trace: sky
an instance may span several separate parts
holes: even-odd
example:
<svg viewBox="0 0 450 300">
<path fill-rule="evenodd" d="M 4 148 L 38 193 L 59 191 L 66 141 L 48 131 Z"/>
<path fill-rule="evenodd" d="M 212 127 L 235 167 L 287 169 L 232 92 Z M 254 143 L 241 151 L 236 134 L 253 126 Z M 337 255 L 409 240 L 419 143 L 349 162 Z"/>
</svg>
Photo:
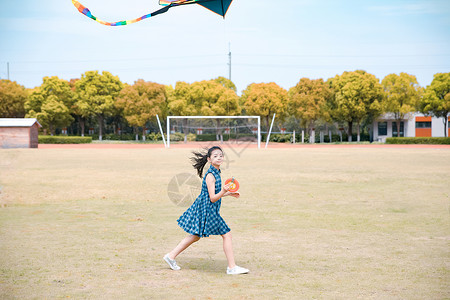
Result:
<svg viewBox="0 0 450 300">
<path fill-rule="evenodd" d="M 168 12 L 137 23 L 118 27 L 104 26 L 79 13 L 70 0 L 11 1 L 0 0 L 0 79 L 7 79 L 9 66 L 9 78 L 28 88 L 39 86 L 44 76 L 57 76 L 64 79 L 80 78 L 83 73 L 91 70 L 108 71 L 120 78 L 122 82 L 132 84 L 139 79 L 175 86 L 177 81 L 191 82 L 212 79 L 220 76 L 229 77 L 228 54 L 231 50 L 231 79 L 237 87 L 239 95 L 250 83 L 274 82 L 287 90 L 304 77 L 329 79 L 346 71 L 364 70 L 375 75 L 381 81 L 387 74 L 405 72 L 416 76 L 420 85 L 425 87 L 430 84 L 435 73 L 450 72 L 450 1 L 444 0 L 413 1 L 409 0 L 233 0 L 225 19 L 198 5 L 190 5 L 172 8 Z M 79 0 L 99 19 L 112 22 L 133 19 L 159 9 L 158 0 Z"/>
</svg>

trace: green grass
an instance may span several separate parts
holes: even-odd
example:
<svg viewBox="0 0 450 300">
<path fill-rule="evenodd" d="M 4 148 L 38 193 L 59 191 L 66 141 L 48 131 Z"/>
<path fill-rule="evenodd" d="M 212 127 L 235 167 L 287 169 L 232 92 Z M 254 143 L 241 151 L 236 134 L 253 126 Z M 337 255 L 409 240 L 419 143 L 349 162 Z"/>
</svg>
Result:
<svg viewBox="0 0 450 300">
<path fill-rule="evenodd" d="M 446 299 L 450 297 L 450 180 L 448 174 L 450 163 L 450 151 L 445 149 L 346 149 L 318 148 L 225 150 L 228 156 L 222 171 L 222 179 L 234 176 L 240 181 L 242 198 L 223 198 L 221 214 L 232 229 L 235 256 L 238 264 L 250 269 L 252 273 L 241 276 L 225 275 L 226 263 L 220 236 L 202 239 L 177 258 L 181 272 L 172 272 L 162 260 L 162 256 L 173 248 L 185 235 L 176 223 L 176 218 L 187 208 L 174 205 L 167 196 L 168 183 L 178 173 L 193 172 L 188 160 L 191 149 L 154 149 L 100 150 L 40 149 L 0 150 L 0 204 L 0 299 L 331 299 Z"/>
</svg>

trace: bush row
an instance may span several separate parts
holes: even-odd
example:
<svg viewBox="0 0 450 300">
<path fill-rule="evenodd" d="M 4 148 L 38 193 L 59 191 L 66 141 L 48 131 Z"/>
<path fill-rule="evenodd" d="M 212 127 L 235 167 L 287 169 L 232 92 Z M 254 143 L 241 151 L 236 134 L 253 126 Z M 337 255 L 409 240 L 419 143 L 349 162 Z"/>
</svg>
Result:
<svg viewBox="0 0 450 300">
<path fill-rule="evenodd" d="M 450 137 L 392 137 L 386 139 L 386 144 L 450 144 Z"/>
<path fill-rule="evenodd" d="M 230 134 L 223 134 L 223 141 L 227 141 L 236 139 L 240 139 L 245 138 L 252 137 L 256 139 L 256 134 L 239 134 L 237 135 L 234 133 Z M 201 135 L 196 135 L 196 141 L 217 141 L 216 134 L 203 134 Z"/>
<path fill-rule="evenodd" d="M 386 144 L 450 144 L 450 137 L 392 137 L 386 139 Z M 37 137 L 40 144 L 76 144 L 91 143 L 93 139 L 98 139 L 98 136 L 78 137 L 80 136 L 41 136 Z M 187 141 L 216 141 L 216 134 L 211 134 L 197 135 L 190 133 L 187 137 Z M 271 142 L 287 143 L 292 142 L 293 136 L 292 134 L 272 134 L 270 138 Z M 135 140 L 135 135 L 124 135 L 106 134 L 103 140 Z M 152 133 L 146 136 L 146 140 L 151 141 L 162 141 L 162 137 L 160 133 Z M 170 135 L 172 142 L 184 141 L 184 134 L 180 133 L 175 133 Z M 222 140 L 226 141 L 237 138 L 234 136 L 228 135 L 224 135 Z M 339 135 L 332 135 L 332 142 L 340 142 L 340 138 Z M 253 137 L 255 135 L 244 134 L 238 136 L 238 138 Z M 296 143 L 301 142 L 301 134 L 296 134 Z M 329 143 L 329 137 L 327 134 L 324 138 L 325 143 Z M 305 134 L 305 143 L 309 142 L 309 136 Z M 262 135 L 262 141 L 266 141 L 266 135 Z M 343 137 L 343 141 L 347 141 L 347 136 Z M 319 142 L 319 138 L 316 135 L 316 142 Z M 357 140 L 355 136 L 353 140 Z"/>
<path fill-rule="evenodd" d="M 39 136 L 39 143 L 44 144 L 69 144 L 90 143 L 94 140 L 98 140 L 99 136 L 96 134 L 86 137 L 70 136 L 45 136 L 43 135 Z M 102 136 L 104 141 L 136 141 L 136 134 L 106 134 Z M 208 134 L 196 135 L 192 133 L 187 135 L 187 141 L 216 141 L 216 134 Z M 293 140 L 293 134 L 271 134 L 270 139 L 271 142 L 286 143 L 291 143 Z M 228 141 L 234 139 L 241 139 L 252 138 L 256 140 L 256 135 L 252 134 L 240 134 L 236 136 L 235 134 L 223 134 L 223 141 Z M 177 132 L 170 135 L 171 142 L 179 142 L 184 141 L 184 133 Z M 162 137 L 160 133 L 151 133 L 146 136 L 146 141 L 162 141 Z M 340 142 L 340 135 L 332 134 L 332 142 Z M 301 143 L 301 133 L 295 135 L 296 143 Z M 329 144 L 329 135 L 324 135 L 324 142 Z M 305 133 L 304 142 L 309 143 L 309 135 Z M 320 138 L 318 134 L 316 134 L 315 140 L 316 144 L 320 142 Z M 368 136 L 361 135 L 361 141 L 365 141 L 368 140 Z M 267 134 L 262 134 L 261 138 L 264 143 L 266 140 Z M 343 142 L 347 142 L 347 135 L 343 134 Z M 138 140 L 142 141 L 142 135 L 138 135 Z M 352 139 L 356 142 L 356 134 Z"/>
<path fill-rule="evenodd" d="M 136 134 L 129 133 L 125 133 L 123 134 L 104 134 L 102 137 L 103 140 L 120 141 L 135 141 L 136 139 Z M 146 140 L 149 141 L 162 141 L 162 137 L 160 133 L 155 133 L 153 132 L 147 135 L 146 136 Z M 98 140 L 100 135 L 96 134 L 92 134 L 94 135 L 89 135 L 91 136 L 93 140 Z M 142 140 L 142 134 L 138 134 L 138 140 Z"/>
<path fill-rule="evenodd" d="M 293 141 L 293 134 L 271 134 L 270 139 L 271 142 L 288 143 Z M 369 134 L 365 133 L 360 133 L 360 141 L 362 142 L 367 141 L 371 140 Z M 334 143 L 341 142 L 340 135 L 336 134 L 332 134 L 331 138 L 331 142 Z M 302 139 L 301 132 L 300 133 L 296 133 L 295 138 L 295 143 L 301 143 Z M 330 143 L 330 136 L 326 133 L 323 140 L 324 143 Z M 316 132 L 315 139 L 315 143 L 320 143 L 320 134 Z M 342 142 L 348 142 L 348 135 L 344 133 L 342 136 Z M 304 138 L 304 143 L 309 143 L 309 134 L 305 133 Z M 353 133 L 352 137 L 352 141 L 357 141 L 357 135 Z M 262 134 L 262 141 L 266 141 L 267 134 Z"/>
<path fill-rule="evenodd" d="M 41 144 L 78 144 L 91 143 L 92 141 L 92 137 L 66 136 L 40 136 L 42 135 L 38 136 L 38 142 Z"/>
<path fill-rule="evenodd" d="M 386 139 L 386 144 L 450 144 L 450 137 L 392 137 Z M 98 139 L 98 135 L 84 137 L 74 136 L 47 136 L 41 135 L 37 138 L 40 144 L 76 144 L 91 143 L 93 139 Z M 190 133 L 187 137 L 187 141 L 216 141 L 216 134 L 209 134 L 197 135 Z M 293 134 L 271 134 L 270 138 L 270 142 L 289 143 L 293 141 Z M 103 140 L 135 140 L 135 134 L 130 134 L 117 135 L 115 134 L 107 134 L 103 136 Z M 151 141 L 162 141 L 162 137 L 160 133 L 152 133 L 146 136 L 146 140 Z M 178 132 L 170 135 L 172 142 L 184 141 L 184 134 Z M 230 135 L 223 135 L 223 140 L 226 141 L 236 138 L 236 136 Z M 332 142 L 340 142 L 340 138 L 339 135 L 332 135 Z M 238 138 L 255 137 L 254 135 L 248 134 L 240 134 Z M 301 142 L 301 134 L 296 134 L 296 141 L 297 143 Z M 324 136 L 324 143 L 329 143 L 329 136 L 328 135 Z M 309 140 L 309 136 L 306 134 L 304 138 L 306 144 Z M 267 135 L 263 134 L 262 137 L 262 141 L 265 141 Z M 343 142 L 347 141 L 347 136 L 343 135 Z M 319 138 L 317 135 L 315 142 L 319 142 Z M 362 140 L 366 140 L 365 136 L 360 139 Z M 352 139 L 356 141 L 356 136 Z"/>
</svg>

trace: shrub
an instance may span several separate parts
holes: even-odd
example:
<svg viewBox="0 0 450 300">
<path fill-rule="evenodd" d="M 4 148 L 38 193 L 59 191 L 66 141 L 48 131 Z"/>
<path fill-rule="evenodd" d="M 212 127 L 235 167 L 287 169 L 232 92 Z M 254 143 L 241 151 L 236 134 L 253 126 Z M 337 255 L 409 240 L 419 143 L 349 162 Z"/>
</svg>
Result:
<svg viewBox="0 0 450 300">
<path fill-rule="evenodd" d="M 130 133 L 123 133 L 119 135 L 120 134 L 109 133 L 111 134 L 105 134 L 102 136 L 102 140 L 110 141 L 135 141 L 136 139 L 136 134 Z M 94 134 L 89 136 L 92 137 L 92 140 L 99 140 L 99 136 L 98 134 Z M 142 135 L 138 135 L 138 140 L 142 139 Z"/>
<path fill-rule="evenodd" d="M 152 141 L 161 141 L 163 140 L 162 137 L 161 133 L 157 132 L 153 132 L 147 135 L 147 140 Z M 166 135 L 165 138 L 167 137 Z"/>
<path fill-rule="evenodd" d="M 271 134 L 270 139 L 271 142 L 288 143 L 293 141 L 293 134 L 280 134 Z M 362 142 L 370 140 L 369 134 L 365 133 L 361 133 L 360 137 L 360 141 Z M 340 138 L 339 134 L 334 133 L 332 136 L 332 143 L 340 142 Z M 301 130 L 300 132 L 296 132 L 295 137 L 295 143 L 301 143 Z M 320 132 L 316 131 L 315 134 L 315 143 L 320 143 Z M 309 135 L 305 130 L 304 139 L 304 143 L 309 143 Z M 330 138 L 328 134 L 324 134 L 324 143 L 330 143 Z M 342 142 L 347 142 L 348 138 L 347 134 L 343 133 L 342 138 Z M 262 134 L 262 141 L 266 142 L 267 134 Z M 356 142 L 358 136 L 354 133 L 352 141 Z"/>
<path fill-rule="evenodd" d="M 450 144 L 450 137 L 391 137 L 386 139 L 386 144 Z"/>
<path fill-rule="evenodd" d="M 131 134 L 129 134 L 125 133 L 120 135 L 116 134 L 107 134 L 103 135 L 103 140 L 130 140 L 128 141 L 135 140 L 137 135 L 129 133 Z M 98 135 L 97 138 L 98 140 Z"/>
<path fill-rule="evenodd" d="M 120 135 L 114 134 L 106 134 L 103 136 L 103 140 L 120 140 Z"/>
<path fill-rule="evenodd" d="M 291 142 L 293 137 L 292 134 L 271 134 L 270 139 L 271 142 L 287 143 Z"/>
<path fill-rule="evenodd" d="M 176 133 L 171 133 L 170 136 L 170 141 L 174 141 L 175 142 L 180 141 L 184 141 L 184 134 L 179 132 L 174 132 Z"/>
<path fill-rule="evenodd" d="M 38 142 L 41 144 L 76 144 L 91 143 L 92 141 L 92 137 L 71 136 L 51 136 L 42 135 L 38 136 Z"/>
<path fill-rule="evenodd" d="M 216 141 L 216 134 L 200 134 L 202 135 L 197 135 L 196 140 L 197 141 Z M 228 136 L 224 136 L 226 135 L 223 136 L 224 140 L 227 140 L 228 138 Z"/>
<path fill-rule="evenodd" d="M 227 141 L 237 139 L 249 138 L 249 137 L 257 139 L 255 134 L 247 134 L 249 133 L 243 134 L 238 134 L 237 137 L 235 133 L 227 134 L 223 133 L 223 141 Z M 195 140 L 198 141 L 217 141 L 216 134 L 200 134 L 202 135 L 197 135 Z"/>
<path fill-rule="evenodd" d="M 196 134 L 190 133 L 187 135 L 187 140 L 190 141 L 196 141 Z"/>
</svg>

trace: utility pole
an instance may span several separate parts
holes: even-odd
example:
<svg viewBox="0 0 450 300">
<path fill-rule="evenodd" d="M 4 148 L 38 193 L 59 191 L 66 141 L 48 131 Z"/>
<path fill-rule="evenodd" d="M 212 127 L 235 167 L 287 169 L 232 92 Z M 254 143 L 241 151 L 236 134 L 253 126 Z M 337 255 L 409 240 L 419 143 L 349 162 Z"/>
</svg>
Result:
<svg viewBox="0 0 450 300">
<path fill-rule="evenodd" d="M 7 62 L 7 79 L 10 80 L 9 69 L 9 62 Z"/>
<path fill-rule="evenodd" d="M 229 52 L 228 54 L 229 60 L 228 64 L 229 68 L 229 79 L 231 82 L 231 47 L 229 42 Z"/>
</svg>

